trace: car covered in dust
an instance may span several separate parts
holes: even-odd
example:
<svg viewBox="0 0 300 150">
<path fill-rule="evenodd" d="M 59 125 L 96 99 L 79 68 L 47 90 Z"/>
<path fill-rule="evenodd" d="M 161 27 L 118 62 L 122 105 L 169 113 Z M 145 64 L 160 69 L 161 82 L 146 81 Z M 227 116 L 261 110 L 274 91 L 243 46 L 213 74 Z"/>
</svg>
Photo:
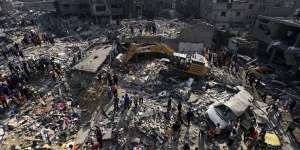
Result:
<svg viewBox="0 0 300 150">
<path fill-rule="evenodd" d="M 240 117 L 245 114 L 245 112 L 249 109 L 250 105 L 250 103 L 253 99 L 252 95 L 244 89 L 245 88 L 239 87 L 240 91 L 235 95 L 231 97 L 228 101 L 222 102 L 218 102 L 211 104 L 206 112 L 208 118 L 216 127 L 219 123 L 221 129 L 225 129 L 228 125 L 230 121 L 232 121 L 236 120 Z"/>
</svg>

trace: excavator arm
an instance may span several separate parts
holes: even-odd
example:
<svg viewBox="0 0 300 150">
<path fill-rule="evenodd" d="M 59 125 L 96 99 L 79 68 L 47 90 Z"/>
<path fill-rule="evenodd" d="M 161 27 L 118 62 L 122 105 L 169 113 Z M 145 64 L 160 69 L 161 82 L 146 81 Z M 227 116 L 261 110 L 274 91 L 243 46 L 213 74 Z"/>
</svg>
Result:
<svg viewBox="0 0 300 150">
<path fill-rule="evenodd" d="M 138 44 L 131 44 L 128 49 L 127 53 L 128 54 L 123 57 L 122 61 L 128 70 L 132 70 L 127 68 L 131 68 L 129 64 L 128 63 L 135 55 L 140 54 L 156 54 L 163 54 L 167 56 L 173 62 L 173 66 L 174 66 L 180 70 L 184 71 L 186 73 L 198 76 L 202 76 L 206 75 L 208 71 L 208 67 L 207 63 L 199 62 L 194 61 L 186 62 L 187 59 L 185 55 L 180 57 L 180 56 L 167 46 L 163 44 L 150 44 L 146 45 Z"/>
<path fill-rule="evenodd" d="M 135 44 L 131 44 L 128 50 L 127 55 L 125 59 L 125 63 L 126 63 L 131 60 L 134 56 L 138 54 L 153 53 L 164 54 L 171 58 L 173 55 L 174 51 L 170 48 L 167 46 L 163 44 L 159 44 L 145 45 Z"/>
</svg>

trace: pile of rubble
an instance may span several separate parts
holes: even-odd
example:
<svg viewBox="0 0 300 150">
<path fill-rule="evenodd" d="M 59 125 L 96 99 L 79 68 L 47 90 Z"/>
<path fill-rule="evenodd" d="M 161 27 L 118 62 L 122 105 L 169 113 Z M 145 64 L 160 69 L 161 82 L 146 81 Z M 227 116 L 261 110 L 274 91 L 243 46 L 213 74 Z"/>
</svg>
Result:
<svg viewBox="0 0 300 150">
<path fill-rule="evenodd" d="M 190 78 L 183 79 L 175 76 L 171 77 L 167 77 L 160 73 L 162 69 L 168 69 L 159 59 L 154 61 L 146 61 L 141 63 L 135 64 L 134 70 L 128 74 L 117 73 L 121 80 L 119 85 L 118 92 L 120 103 L 118 112 L 114 112 L 114 106 L 109 104 L 107 108 L 104 110 L 105 114 L 103 117 L 96 119 L 95 125 L 101 127 L 103 134 L 104 148 L 131 148 L 135 146 L 139 143 L 146 148 L 167 149 L 171 148 L 176 149 L 181 147 L 184 143 L 189 142 L 192 147 L 198 147 L 199 123 L 201 123 L 203 116 L 209 105 L 215 102 L 227 101 L 234 93 L 219 83 L 211 81 L 209 82 L 203 82 L 202 86 L 193 85 L 194 79 Z M 177 143 L 175 141 L 172 129 L 177 119 L 177 113 L 176 108 L 179 103 L 182 103 L 184 114 L 191 107 L 195 115 L 194 124 L 178 136 Z M 131 101 L 131 109 L 123 109 L 123 102 L 122 100 L 125 93 L 129 94 Z M 91 146 L 90 143 L 95 143 L 95 132 L 92 130 L 86 141 L 87 145 L 85 147 Z M 169 96 L 172 96 L 172 109 L 170 113 L 167 112 L 167 104 Z M 206 84 L 210 86 L 205 92 L 203 88 Z M 138 100 L 143 97 L 143 102 Z M 190 134 L 190 136 L 186 138 L 186 134 Z M 118 70 L 113 70 L 114 72 L 118 72 Z"/>
<path fill-rule="evenodd" d="M 25 149 L 40 148 L 55 147 L 58 149 L 62 147 L 67 141 L 74 140 L 79 129 L 80 125 L 80 116 L 81 112 L 73 99 L 67 99 L 62 96 L 58 94 L 53 93 L 59 91 L 49 91 L 46 95 L 42 96 L 38 96 L 32 101 L 28 102 L 23 106 L 19 108 L 12 109 L 9 113 L 9 118 L 2 121 L 3 125 L 2 128 L 6 131 L 2 138 L 2 149 L 9 149 L 10 147 L 14 147 L 17 149 Z"/>
</svg>

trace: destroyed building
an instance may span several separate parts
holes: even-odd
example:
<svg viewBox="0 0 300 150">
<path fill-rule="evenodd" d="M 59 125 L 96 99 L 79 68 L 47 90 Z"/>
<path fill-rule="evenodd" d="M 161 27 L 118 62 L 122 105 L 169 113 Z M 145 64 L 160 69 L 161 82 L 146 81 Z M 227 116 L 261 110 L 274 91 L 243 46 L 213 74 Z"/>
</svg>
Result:
<svg viewBox="0 0 300 150">
<path fill-rule="evenodd" d="M 289 16 L 293 13 L 295 9 L 299 7 L 299 1 L 297 0 L 263 0 L 262 3 L 259 3 L 259 13 L 257 14 L 261 15 L 275 17 L 285 17 Z"/>
<path fill-rule="evenodd" d="M 256 54 L 258 43 L 255 39 L 248 39 L 240 37 L 233 37 L 228 40 L 228 44 L 227 48 L 231 51 L 235 53 L 243 54 L 246 55 L 251 56 L 255 56 Z"/>
<path fill-rule="evenodd" d="M 251 23 L 255 18 L 255 14 L 252 13 L 255 12 L 256 7 L 255 3 L 251 3 L 251 0 L 250 1 L 246 0 L 233 1 L 229 0 L 227 1 L 207 0 L 203 0 L 201 4 L 201 13 L 202 17 L 206 19 L 210 22 L 214 24 L 219 27 L 223 27 L 236 26 L 236 27 Z"/>
<path fill-rule="evenodd" d="M 296 8 L 296 0 L 263 0 L 259 1 L 251 0 L 202 0 L 201 7 L 201 16 L 209 21 L 209 22 L 214 24 L 219 27 L 232 27 L 239 28 L 254 23 L 256 16 L 260 14 L 268 16 L 287 16 L 291 15 Z"/>
<path fill-rule="evenodd" d="M 300 23 L 297 18 L 289 17 L 277 17 L 259 16 L 255 24 L 254 30 L 253 30 L 255 37 L 259 40 L 260 44 L 261 50 L 260 52 L 267 53 L 269 57 L 269 62 L 275 62 L 292 66 L 300 67 L 300 48 L 299 50 L 300 44 Z"/>
</svg>

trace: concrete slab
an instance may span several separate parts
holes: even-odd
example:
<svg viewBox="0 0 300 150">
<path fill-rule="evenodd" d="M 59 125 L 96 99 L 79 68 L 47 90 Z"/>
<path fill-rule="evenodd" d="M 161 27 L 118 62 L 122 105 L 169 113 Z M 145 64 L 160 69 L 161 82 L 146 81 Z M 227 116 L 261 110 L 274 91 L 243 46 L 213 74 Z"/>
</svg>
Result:
<svg viewBox="0 0 300 150">
<path fill-rule="evenodd" d="M 112 47 L 110 46 L 107 46 L 103 47 L 94 51 L 94 52 L 84 60 L 75 66 L 74 67 L 73 69 L 76 70 L 88 72 L 92 73 L 96 73 L 110 54 L 112 50 Z"/>
</svg>

